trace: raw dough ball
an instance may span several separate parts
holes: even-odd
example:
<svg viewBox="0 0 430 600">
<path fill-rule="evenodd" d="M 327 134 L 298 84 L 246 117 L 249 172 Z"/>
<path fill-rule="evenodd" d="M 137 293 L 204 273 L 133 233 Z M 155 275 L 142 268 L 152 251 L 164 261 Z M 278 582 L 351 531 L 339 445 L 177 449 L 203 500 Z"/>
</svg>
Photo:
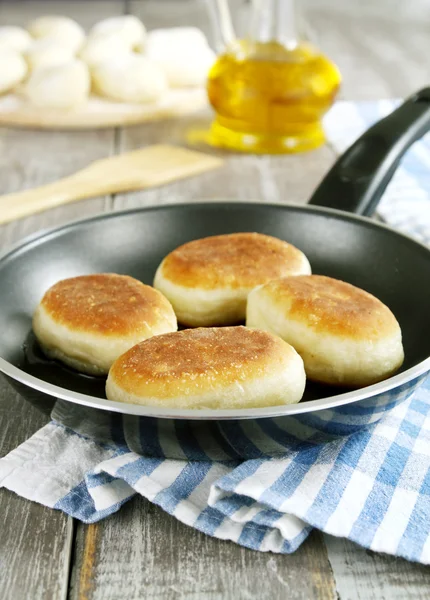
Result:
<svg viewBox="0 0 430 600">
<path fill-rule="evenodd" d="M 158 66 L 142 55 L 129 53 L 118 57 L 114 60 L 100 63 L 93 69 L 93 84 L 96 92 L 117 101 L 136 103 L 157 101 L 167 89 L 167 82 L 164 74 Z"/>
<path fill-rule="evenodd" d="M 90 78 L 88 67 L 80 60 L 75 59 L 65 64 L 36 70 L 31 75 L 26 85 L 25 91 L 28 99 L 32 104 L 42 107 L 59 108 L 70 108 L 84 102 L 88 99 L 90 87 Z"/>
<path fill-rule="evenodd" d="M 208 45 L 204 35 L 198 28 L 175 28 L 155 30 L 149 33 L 146 48 L 147 56 L 161 67 L 164 72 L 171 87 L 186 87 L 201 86 L 205 84 L 208 73 L 216 58 L 215 54 Z"/>
<path fill-rule="evenodd" d="M 2 49 L 0 51 L 0 93 L 5 93 L 13 88 L 25 78 L 28 69 L 24 58 L 18 53 L 12 50 Z"/>
<path fill-rule="evenodd" d="M 172 50 L 169 54 L 155 58 L 151 57 L 162 69 L 171 87 L 195 87 L 204 86 L 210 69 L 215 61 L 216 57 L 215 53 L 208 47 L 199 49 L 198 51 L 185 49 L 181 51 L 176 51 Z"/>
<path fill-rule="evenodd" d="M 200 29 L 193 27 L 176 27 L 178 28 L 156 29 L 149 32 L 146 41 L 146 51 L 148 55 L 154 55 L 159 56 L 168 51 L 170 47 L 177 49 L 183 47 L 192 47 L 194 50 L 208 46 L 207 40 L 204 34 Z"/>
<path fill-rule="evenodd" d="M 28 49 L 32 42 L 32 38 L 26 30 L 22 28 L 13 26 L 2 26 L 0 29 L 0 49 L 9 49 L 21 53 L 25 52 Z"/>
<path fill-rule="evenodd" d="M 119 56 L 125 54 L 129 54 L 131 49 L 129 44 L 127 44 L 123 38 L 117 34 L 110 34 L 107 35 L 90 38 L 79 53 L 80 58 L 91 67 L 93 67 L 99 63 Z"/>
<path fill-rule="evenodd" d="M 63 64 L 72 60 L 74 56 L 74 51 L 68 46 L 63 46 L 59 40 L 51 38 L 44 38 L 34 41 L 25 55 L 28 64 L 31 70 L 56 66 Z"/>
<path fill-rule="evenodd" d="M 137 17 L 130 15 L 122 15 L 124 16 L 113 17 L 102 20 L 93 27 L 90 32 L 90 38 L 94 38 L 109 35 L 117 35 L 125 41 L 130 49 L 135 49 L 140 50 L 143 48 L 146 36 L 146 31 L 144 25 Z"/>
<path fill-rule="evenodd" d="M 62 16 L 43 16 L 32 21 L 26 28 L 34 38 L 49 38 L 58 40 L 63 46 L 67 46 L 71 48 L 73 52 L 77 52 L 84 42 L 85 38 L 85 33 L 82 27 L 72 19 Z"/>
</svg>

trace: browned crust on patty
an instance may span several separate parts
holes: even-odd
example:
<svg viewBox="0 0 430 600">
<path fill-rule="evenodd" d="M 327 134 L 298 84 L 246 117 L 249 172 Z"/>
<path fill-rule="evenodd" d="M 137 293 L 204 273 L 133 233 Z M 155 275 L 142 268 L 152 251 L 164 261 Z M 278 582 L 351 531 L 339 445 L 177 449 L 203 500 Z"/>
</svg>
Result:
<svg viewBox="0 0 430 600">
<path fill-rule="evenodd" d="M 391 335 L 399 330 L 399 326 L 393 314 L 388 307 L 370 293 L 343 281 L 320 275 L 307 275 L 280 279 L 267 284 L 263 292 L 268 294 L 280 309 L 284 308 L 287 319 L 297 321 L 307 325 L 315 331 L 329 333 L 335 335 L 358 339 L 377 340 L 386 335 Z"/>
<path fill-rule="evenodd" d="M 225 288 L 233 289 L 242 288 L 251 288 L 276 278 L 301 272 L 301 268 L 303 264 L 303 255 L 300 250 L 288 243 L 271 236 L 257 233 L 237 233 L 203 238 L 187 243 L 177 248 L 164 259 L 161 270 L 163 277 L 174 283 L 185 287 L 202 289 Z"/>
<path fill-rule="evenodd" d="M 278 337 L 266 332 L 248 329 L 241 327 L 205 328 L 198 328 L 160 335 L 149 339 L 135 346 L 117 359 L 111 368 L 109 375 L 113 382 L 129 394 L 145 397 L 172 397 L 202 394 L 210 390 L 261 377 L 281 367 L 294 353 L 291 347 Z"/>
<path fill-rule="evenodd" d="M 74 277 L 62 280 L 52 286 L 45 294 L 41 302 L 41 306 L 54 321 L 71 329 L 91 333 L 116 336 L 129 334 L 138 331 L 142 328 L 148 329 L 166 319 L 174 319 L 174 312 L 168 300 L 158 291 L 129 276 L 106 273 Z"/>
</svg>

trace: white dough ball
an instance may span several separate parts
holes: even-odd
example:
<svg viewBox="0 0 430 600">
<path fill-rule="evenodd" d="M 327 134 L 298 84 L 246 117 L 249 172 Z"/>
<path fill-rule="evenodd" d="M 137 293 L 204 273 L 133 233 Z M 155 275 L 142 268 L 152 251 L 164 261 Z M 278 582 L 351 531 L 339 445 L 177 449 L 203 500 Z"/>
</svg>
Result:
<svg viewBox="0 0 430 600">
<path fill-rule="evenodd" d="M 150 56 L 162 56 L 167 52 L 169 52 L 186 47 L 191 47 L 195 50 L 208 47 L 207 39 L 204 34 L 200 29 L 193 27 L 175 27 L 177 28 L 157 29 L 149 31 L 146 42 L 146 53 Z"/>
<path fill-rule="evenodd" d="M 171 87 L 191 87 L 204 85 L 209 70 L 215 61 L 216 56 L 209 46 L 202 31 L 192 27 L 162 29 L 151 31 L 148 35 L 146 49 L 146 55 L 160 66 L 165 74 Z"/>
<path fill-rule="evenodd" d="M 32 104 L 42 107 L 59 108 L 71 108 L 84 102 L 88 99 L 90 88 L 90 77 L 88 67 L 80 60 L 75 59 L 65 64 L 36 70 L 32 73 L 26 85 L 25 91 L 28 99 Z"/>
<path fill-rule="evenodd" d="M 59 40 L 51 38 L 42 38 L 33 42 L 33 43 L 25 54 L 29 66 L 31 70 L 55 66 L 66 63 L 73 59 L 74 55 L 74 52 L 71 47 L 62 45 Z"/>
<path fill-rule="evenodd" d="M 91 67 L 93 67 L 99 63 L 111 59 L 113 59 L 124 54 L 129 54 L 131 47 L 127 44 L 123 38 L 116 34 L 107 35 L 90 38 L 81 50 L 78 56 Z"/>
<path fill-rule="evenodd" d="M 141 55 L 131 53 L 118 57 L 114 60 L 100 63 L 93 69 L 93 83 L 95 91 L 101 95 L 105 96 L 117 101 L 136 103 L 157 101 L 167 89 L 167 82 L 164 73 L 157 65 Z"/>
<path fill-rule="evenodd" d="M 28 67 L 23 57 L 18 52 L 7 49 L 0 49 L 0 93 L 5 93 L 12 89 L 24 79 L 27 73 Z"/>
<path fill-rule="evenodd" d="M 136 17 L 132 15 L 122 15 L 124 16 L 111 17 L 103 20 L 96 24 L 91 30 L 89 34 L 90 38 L 103 37 L 107 35 L 117 35 L 125 41 L 130 49 L 137 49 L 141 50 L 143 48 L 146 36 L 146 30 L 142 22 Z"/>
<path fill-rule="evenodd" d="M 20 27 L 12 26 L 0 26 L 0 49 L 9 49 L 21 53 L 25 52 L 28 49 L 32 42 L 32 38 L 26 30 Z"/>
<path fill-rule="evenodd" d="M 85 33 L 82 27 L 72 19 L 62 16 L 44 16 L 36 19 L 27 26 L 27 29 L 34 38 L 50 38 L 58 40 L 65 46 L 69 46 L 76 53 L 83 44 L 85 39 Z"/>
<path fill-rule="evenodd" d="M 215 54 L 208 46 L 202 48 L 197 51 L 185 49 L 175 51 L 167 52 L 157 58 L 151 57 L 162 69 L 171 87 L 196 87 L 205 85 L 208 73 L 217 58 Z"/>
</svg>

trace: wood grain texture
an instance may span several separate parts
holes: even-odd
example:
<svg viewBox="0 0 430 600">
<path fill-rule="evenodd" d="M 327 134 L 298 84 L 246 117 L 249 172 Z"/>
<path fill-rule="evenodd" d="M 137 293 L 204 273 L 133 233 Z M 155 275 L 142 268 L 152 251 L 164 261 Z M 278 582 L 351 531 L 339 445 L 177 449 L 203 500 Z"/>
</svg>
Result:
<svg viewBox="0 0 430 600">
<path fill-rule="evenodd" d="M 77 132 L 67 135 L 61 132 L 51 132 L 25 131 L 0 128 L 0 194 L 36 187 L 69 175 L 84 167 L 90 162 L 114 154 L 114 131 L 92 132 Z M 4 247 L 32 232 L 80 218 L 102 211 L 110 207 L 111 203 L 110 199 L 97 198 L 47 211 L 26 219 L 16 221 L 7 226 L 0 227 L 0 246 Z"/>
<path fill-rule="evenodd" d="M 22 26 L 39 16 L 57 14 L 67 16 L 76 20 L 87 30 L 98 21 L 106 17 L 118 15 L 124 13 L 126 4 L 124 0 L 98 0 L 94 2 L 89 2 L 86 0 L 67 0 L 56 2 L 49 0 L 21 0 L 15 1 L 2 0 L 0 3 L 0 24 L 16 25 Z"/>
<path fill-rule="evenodd" d="M 60 600 L 66 597 L 73 528 L 71 519 L 60 513 L 24 500 L 5 490 L 0 490 L 0 512 L 2 523 L 0 530 L 0 599 L 5 600 L 43 600 L 47 599 Z M 0 134 L 0 193 L 34 186 L 70 173 L 85 165 L 88 161 L 113 152 L 114 144 L 114 133 L 82 134 L 70 137 L 59 133 L 51 134 L 1 129 Z M 48 420 L 18 397 L 3 381 L 0 391 L 0 455 L 3 455 L 29 437 Z M 56 209 L 0 227 L 0 247 L 6 247 L 26 235 L 40 229 L 56 225 L 103 210 L 111 204 L 110 199 L 97 198 L 80 204 L 74 204 L 62 209 Z"/>
<path fill-rule="evenodd" d="M 222 159 L 208 154 L 170 145 L 154 144 L 129 152 L 114 155 L 91 162 L 84 168 L 66 177 L 32 189 L 0 195 L 0 223 L 5 223 L 79 200 L 98 196 L 102 194 L 112 194 L 119 191 L 124 192 L 132 190 L 150 188 L 193 176 L 218 168 L 223 164 Z"/>
<path fill-rule="evenodd" d="M 5 600 L 62 600 L 66 598 L 67 590 L 67 578 L 71 553 L 72 531 L 72 519 L 61 513 L 27 501 L 6 490 L 0 489 L 0 599 Z M 28 404 L 14 392 L 1 376 L 0 381 L 0 457 L 5 454 L 27 439 L 47 422 L 47 417 Z"/>
<path fill-rule="evenodd" d="M 324 537 L 336 582 L 336 589 L 341 600 L 405 600 L 409 598 L 416 600 L 427 600 L 430 596 L 430 567 L 412 563 L 402 559 L 383 554 L 379 554 L 366 550 L 347 540 L 325 535 Z"/>
<path fill-rule="evenodd" d="M 318 45 L 336 62 L 340 69 L 343 79 L 340 97 L 352 100 L 365 100 L 392 97 L 404 97 L 427 85 L 430 79 L 430 63 L 425 59 L 427 42 L 430 35 L 430 4 L 424 0 L 413 0 L 407 3 L 396 0 L 377 2 L 367 0 L 358 3 L 335 0 L 306 0 L 303 9 L 306 33 Z"/>
<path fill-rule="evenodd" d="M 182 524 L 142 498 L 136 498 L 122 508 L 120 512 L 95 526 L 99 529 L 96 535 L 93 526 L 78 525 L 76 561 L 70 596 L 72 600 L 150 600 L 185 598 L 216 600 L 254 599 L 259 600 L 278 598 L 331 600 L 337 598 L 321 535 L 315 532 L 294 555 L 286 556 L 251 551 L 232 543 L 211 538 Z M 93 550 L 95 535 L 97 540 L 95 554 Z"/>
<path fill-rule="evenodd" d="M 73 532 L 72 520 L 63 514 L 24 500 L 5 490 L 0 490 L 0 513 L 2 523 L 0 529 L 0 599 L 5 600 L 63 600 L 67 595 L 69 566 L 72 548 Z M 60 133 L 52 134 L 1 129 L 0 134 L 0 192 L 4 192 L 31 187 L 70 173 L 87 164 L 88 160 L 111 154 L 114 149 L 114 132 L 68 136 Z M 48 420 L 18 397 L 1 379 L 0 392 L 0 455 L 2 456 L 28 438 Z M 103 210 L 111 205 L 111 199 L 97 198 L 78 204 L 70 205 L 66 208 L 50 210 L 33 217 L 17 221 L 0 228 L 0 247 L 6 247 L 26 235 L 40 229 L 56 225 Z"/>
<path fill-rule="evenodd" d="M 133 14 L 142 19 L 148 30 L 168 27 L 197 26 L 202 29 L 212 44 L 213 38 L 211 24 L 205 1 L 197 0 L 128 0 L 126 4 L 127 12 Z M 243 5 L 245 0 L 239 0 Z"/>
<path fill-rule="evenodd" d="M 0 490 L 0 513 L 1 517 L 0 538 L 0 599 L 5 600 L 62 600 L 67 597 L 69 572 L 73 538 L 73 521 L 64 514 L 24 500 L 6 490 Z M 2 128 L 0 132 L 0 193 L 12 192 L 37 186 L 70 174 L 98 158 L 108 156 L 114 152 L 115 131 L 75 133 L 71 134 L 14 130 Z M 2 456 L 21 443 L 46 423 L 48 419 L 24 401 L 1 378 L 0 385 L 0 455 Z M 30 233 L 104 210 L 111 206 L 111 199 L 96 198 L 91 200 L 50 211 L 0 227 L 0 247 L 4 248 Z M 35 16 L 53 11 L 52 3 L 27 2 L 9 3 L 1 2 L 0 7 L 0 23 L 21 24 Z M 60 12 L 78 17 L 80 21 L 90 25 L 103 16 L 122 12 L 122 5 L 115 2 L 97 2 L 97 9 L 88 10 L 90 3 L 66 3 Z"/>
<path fill-rule="evenodd" d="M 318 183 L 333 161 L 335 154 L 327 147 L 323 147 L 306 156 L 295 155 L 272 157 L 222 153 L 199 145 L 200 150 L 217 155 L 222 155 L 225 159 L 224 167 L 185 181 L 179 181 L 161 188 L 125 195 L 116 195 L 113 208 L 118 209 L 158 204 L 223 199 L 230 199 L 238 201 L 252 201 L 294 203 L 305 203 Z M 211 115 L 204 112 L 198 115 L 163 123 L 147 125 L 121 131 L 120 144 L 121 151 L 128 151 L 153 143 L 186 144 L 189 131 L 203 129 L 209 125 Z"/>
</svg>

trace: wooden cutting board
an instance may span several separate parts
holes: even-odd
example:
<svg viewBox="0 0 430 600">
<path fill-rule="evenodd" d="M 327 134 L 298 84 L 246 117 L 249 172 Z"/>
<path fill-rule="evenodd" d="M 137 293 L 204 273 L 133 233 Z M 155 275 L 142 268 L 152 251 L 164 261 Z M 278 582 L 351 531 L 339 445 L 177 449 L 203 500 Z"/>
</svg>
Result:
<svg viewBox="0 0 430 600">
<path fill-rule="evenodd" d="M 207 95 L 204 89 L 184 89 L 168 90 L 159 102 L 148 104 L 138 104 L 116 103 L 100 97 L 92 96 L 86 104 L 72 110 L 64 110 L 35 107 L 18 95 L 10 94 L 0 97 L 0 126 L 13 126 L 43 129 L 93 129 L 124 126 L 154 121 L 186 115 L 207 107 Z"/>
</svg>

